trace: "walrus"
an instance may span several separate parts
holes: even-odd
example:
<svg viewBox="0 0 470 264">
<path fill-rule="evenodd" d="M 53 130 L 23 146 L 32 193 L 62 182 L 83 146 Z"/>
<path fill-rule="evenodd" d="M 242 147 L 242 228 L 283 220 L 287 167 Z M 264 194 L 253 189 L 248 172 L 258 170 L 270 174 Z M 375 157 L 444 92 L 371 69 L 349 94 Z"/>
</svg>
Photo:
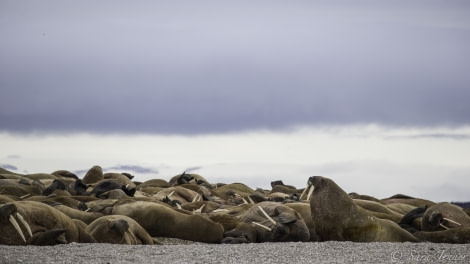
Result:
<svg viewBox="0 0 470 264">
<path fill-rule="evenodd" d="M 68 206 L 64 205 L 57 205 L 53 206 L 53 208 L 59 211 L 60 211 L 71 218 L 74 219 L 80 220 L 86 224 L 89 224 L 98 218 L 102 217 L 104 213 L 96 212 L 87 212 L 72 208 Z"/>
<path fill-rule="evenodd" d="M 310 206 L 308 203 L 298 202 L 294 202 L 292 203 L 285 203 L 284 205 L 297 211 L 302 217 L 308 229 L 310 234 L 310 238 L 309 241 L 314 241 L 318 242 L 320 240 L 316 232 L 315 224 L 313 221 L 311 214 Z"/>
<path fill-rule="evenodd" d="M 441 243 L 462 244 L 466 244 L 470 243 L 470 227 L 465 227 L 463 228 L 453 228 L 444 230 L 436 231 L 418 231 L 412 234 L 418 238 L 424 241 L 436 243 Z"/>
<path fill-rule="evenodd" d="M 236 205 L 248 203 L 248 196 L 257 193 L 256 191 L 246 185 L 242 183 L 230 183 L 232 184 L 227 184 L 220 187 L 212 191 L 214 196 L 217 196 L 224 200 L 224 204 Z"/>
<path fill-rule="evenodd" d="M 188 184 L 192 183 L 200 185 L 202 184 L 207 185 L 209 185 L 209 183 L 205 178 L 198 174 L 189 174 L 185 172 L 184 173 L 173 176 L 169 181 L 169 185 L 174 186 L 184 184 Z"/>
<path fill-rule="evenodd" d="M 0 244 L 13 245 L 51 245 L 63 243 L 79 242 L 84 243 L 92 243 L 97 241 L 92 237 L 80 226 L 68 216 L 48 205 L 39 202 L 31 201 L 18 201 L 3 205 L 0 209 L 0 240 Z"/>
<path fill-rule="evenodd" d="M 107 179 L 99 182 L 95 185 L 93 189 L 90 193 L 90 195 L 93 195 L 97 197 L 104 193 L 114 189 L 121 189 L 128 196 L 133 197 L 136 191 L 135 187 L 130 189 L 125 185 L 123 185 L 116 181 L 112 179 Z"/>
<path fill-rule="evenodd" d="M 428 207 L 434 204 L 436 204 L 435 203 L 429 200 L 411 197 L 411 196 L 401 194 L 397 194 L 388 198 L 382 199 L 379 201 L 387 206 L 387 204 L 400 203 L 412 205 L 416 207 L 421 207 L 428 206 Z"/>
<path fill-rule="evenodd" d="M 170 187 L 170 185 L 166 180 L 160 179 L 151 179 L 144 182 L 137 187 L 137 190 L 139 190 L 150 187 L 155 187 L 166 188 Z"/>
<path fill-rule="evenodd" d="M 45 189 L 42 194 L 42 195 L 47 196 L 51 194 L 56 190 L 66 190 L 66 185 L 63 181 L 59 180 L 54 180 L 52 184 Z"/>
<path fill-rule="evenodd" d="M 418 231 L 421 231 L 422 227 L 421 229 L 422 223 L 421 225 L 423 215 L 427 209 L 427 206 L 423 207 L 419 207 L 412 210 L 405 215 L 403 217 L 398 223 L 400 227 L 404 228 L 406 230 L 411 233 L 414 233 Z"/>
<path fill-rule="evenodd" d="M 75 180 L 79 179 L 77 175 L 67 170 L 58 170 L 51 173 L 51 175 L 54 175 L 60 177 L 75 179 Z"/>
<path fill-rule="evenodd" d="M 240 221 L 246 224 L 238 225 L 234 229 L 224 233 L 225 238 L 223 242 L 226 243 L 239 243 L 239 237 L 246 237 L 247 241 L 242 242 L 256 242 L 260 243 L 265 242 L 291 242 L 300 241 L 305 242 L 310 240 L 310 233 L 308 228 L 301 215 L 296 210 L 282 204 L 274 202 L 262 202 L 250 208 L 239 217 Z M 235 238 L 235 240 L 228 238 L 230 237 Z"/>
<path fill-rule="evenodd" d="M 319 176 L 314 176 L 309 178 L 308 185 L 315 187 L 310 200 L 310 207 L 313 221 L 314 221 L 317 233 L 322 241 L 332 240 L 341 241 L 366 242 L 404 242 L 406 241 L 417 242 L 421 241 L 400 227 L 395 222 L 385 219 L 380 219 L 369 214 L 363 209 L 355 204 L 348 194 L 343 190 L 331 179 Z"/>
<path fill-rule="evenodd" d="M 151 196 L 160 201 L 162 201 L 166 198 L 170 200 L 177 200 L 181 202 L 182 203 L 198 201 L 203 199 L 203 197 L 196 192 L 189 189 L 178 186 L 168 188 L 164 189 L 153 195 Z"/>
<path fill-rule="evenodd" d="M 426 210 L 423 215 L 421 224 L 422 228 L 422 231 L 434 231 L 445 230 L 453 228 L 470 228 L 470 218 L 463 210 L 460 206 L 455 205 L 445 202 L 433 205 Z"/>
<path fill-rule="evenodd" d="M 133 245 L 149 244 L 154 245 L 153 240 L 144 228 L 139 225 L 136 221 L 129 217 L 121 215 L 107 215 L 96 219 L 86 227 L 86 231 L 100 243 L 122 244 Z"/>
<path fill-rule="evenodd" d="M 100 166 L 96 165 L 89 169 L 86 174 L 83 178 L 83 183 L 88 184 L 93 184 L 98 182 L 104 179 L 103 172 L 102 168 Z"/>
<path fill-rule="evenodd" d="M 0 179 L 0 194 L 6 195 L 15 196 L 21 199 L 33 195 L 38 195 L 42 193 L 42 191 L 40 187 L 36 185 L 31 185 L 29 182 L 25 184 L 23 184 L 21 180 L 19 181 L 11 179 L 12 180 L 4 179 Z"/>
<path fill-rule="evenodd" d="M 364 209 L 370 214 L 378 218 L 387 219 L 397 223 L 404 217 L 400 214 L 390 209 L 384 205 L 378 202 L 369 200 L 355 199 L 353 197 L 353 201 L 357 204 L 356 205 Z"/>
<path fill-rule="evenodd" d="M 121 173 L 105 173 L 104 172 L 103 177 L 105 180 L 113 180 L 113 181 L 118 183 L 123 186 L 127 186 L 125 187 L 130 190 L 136 188 L 136 184 L 126 175 Z"/>
<path fill-rule="evenodd" d="M 112 214 L 126 215 L 138 222 L 152 237 L 173 237 L 187 240 L 210 243 L 219 243 L 222 239 L 224 230 L 222 225 L 214 222 L 198 214 L 191 215 L 180 213 L 166 205 L 155 202 L 141 201 L 136 201 L 113 206 Z"/>
</svg>

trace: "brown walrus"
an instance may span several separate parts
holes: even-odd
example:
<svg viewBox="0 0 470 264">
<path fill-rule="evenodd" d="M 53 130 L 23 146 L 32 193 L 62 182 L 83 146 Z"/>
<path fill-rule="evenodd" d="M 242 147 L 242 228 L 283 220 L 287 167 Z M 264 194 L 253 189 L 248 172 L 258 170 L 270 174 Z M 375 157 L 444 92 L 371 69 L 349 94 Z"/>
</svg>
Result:
<svg viewBox="0 0 470 264">
<path fill-rule="evenodd" d="M 82 226 L 63 213 L 46 204 L 34 201 L 16 201 L 4 205 L 0 207 L 0 243 L 6 245 L 51 245 L 74 242 L 87 243 L 92 243 L 97 241 L 88 234 Z"/>
<path fill-rule="evenodd" d="M 318 235 L 322 241 L 330 240 L 343 241 L 366 242 L 403 242 L 408 241 L 417 242 L 421 241 L 392 221 L 385 219 L 380 219 L 371 215 L 361 208 L 356 205 L 347 193 L 343 190 L 331 179 L 319 176 L 314 176 L 309 178 L 308 185 L 313 185 L 314 189 L 310 202 L 310 206 L 312 218 L 315 223 L 316 230 Z"/>
<path fill-rule="evenodd" d="M 92 222 L 87 226 L 86 231 L 100 243 L 123 244 L 134 245 L 147 244 L 154 245 L 153 240 L 144 228 L 139 225 L 136 221 L 129 217 L 121 215 L 107 215 L 99 218 Z"/>
<path fill-rule="evenodd" d="M 461 207 L 445 202 L 433 205 L 426 210 L 422 218 L 422 231 L 436 231 L 445 230 L 453 228 L 470 228 L 470 217 L 465 213 Z"/>
<path fill-rule="evenodd" d="M 157 202 L 141 201 L 131 201 L 131 202 L 115 205 L 111 214 L 118 215 L 124 215 L 132 218 L 149 233 L 152 237 L 171 237 L 200 242 L 211 243 L 219 243 L 223 238 L 223 232 L 224 230 L 222 225 L 197 214 L 186 214 L 179 212 L 168 206 Z"/>
<path fill-rule="evenodd" d="M 436 231 L 420 231 L 413 233 L 416 237 L 424 241 L 438 243 L 466 244 L 470 243 L 470 227 L 464 227 L 462 228 L 453 228 L 444 230 Z"/>
</svg>

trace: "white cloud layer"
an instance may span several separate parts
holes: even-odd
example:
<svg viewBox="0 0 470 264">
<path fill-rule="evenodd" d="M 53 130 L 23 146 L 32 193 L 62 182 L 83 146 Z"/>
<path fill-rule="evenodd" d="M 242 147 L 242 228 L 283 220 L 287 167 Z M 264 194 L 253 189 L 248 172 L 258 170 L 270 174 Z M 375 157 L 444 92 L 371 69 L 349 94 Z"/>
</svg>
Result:
<svg viewBox="0 0 470 264">
<path fill-rule="evenodd" d="M 252 187 L 269 188 L 271 181 L 276 180 L 302 188 L 310 175 L 322 175 L 333 179 L 348 192 L 356 192 L 383 198 L 399 193 L 440 201 L 470 201 L 467 188 L 470 184 L 470 166 L 467 161 L 470 154 L 470 127 L 419 129 L 402 129 L 371 125 L 359 126 L 323 126 L 299 127 L 281 131 L 255 131 L 242 133 L 208 134 L 189 136 L 138 134 L 33 134 L 14 135 L 6 132 L 0 134 L 0 164 L 17 167 L 20 173 L 50 172 L 60 169 L 82 172 L 77 176 L 84 177 L 83 171 L 96 164 L 111 170 L 125 168 L 136 176 L 135 180 L 144 181 L 153 178 L 168 179 L 185 170 L 201 174 L 211 182 L 243 182 Z"/>
</svg>

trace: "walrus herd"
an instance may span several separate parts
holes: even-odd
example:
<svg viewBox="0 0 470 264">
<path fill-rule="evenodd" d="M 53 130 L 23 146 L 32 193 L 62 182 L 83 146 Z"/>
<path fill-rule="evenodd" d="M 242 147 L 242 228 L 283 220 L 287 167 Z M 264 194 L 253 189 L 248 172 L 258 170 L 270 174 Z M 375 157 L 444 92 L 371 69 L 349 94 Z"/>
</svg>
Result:
<svg viewBox="0 0 470 264">
<path fill-rule="evenodd" d="M 469 210 L 450 203 L 437 203 L 400 194 L 384 199 L 353 193 L 347 193 L 331 179 L 319 176 L 307 178 L 307 187 L 299 189 L 279 181 L 271 182 L 271 190 L 253 189 L 241 183 L 211 183 L 199 174 L 182 173 L 168 180 L 154 179 L 143 182 L 134 181 L 130 173 L 104 172 L 100 166 L 94 166 L 81 178 L 68 170 L 60 170 L 50 173 L 20 174 L 0 168 L 0 245 L 51 245 L 75 242 L 80 243 L 145 244 L 159 244 L 158 237 L 170 237 L 206 243 L 245 243 L 307 241 L 405 242 L 470 243 L 470 221 Z"/>
</svg>

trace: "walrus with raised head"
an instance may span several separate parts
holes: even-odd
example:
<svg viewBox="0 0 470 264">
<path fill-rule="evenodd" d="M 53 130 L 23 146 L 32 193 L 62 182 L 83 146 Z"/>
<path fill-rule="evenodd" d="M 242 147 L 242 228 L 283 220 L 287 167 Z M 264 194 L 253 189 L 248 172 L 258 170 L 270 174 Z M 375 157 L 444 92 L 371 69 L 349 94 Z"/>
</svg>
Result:
<svg viewBox="0 0 470 264">
<path fill-rule="evenodd" d="M 332 240 L 341 241 L 368 242 L 403 242 L 407 241 L 416 242 L 421 241 L 400 227 L 395 222 L 385 219 L 380 219 L 373 216 L 360 207 L 356 205 L 347 193 L 343 190 L 331 179 L 319 176 L 314 176 L 309 178 L 308 185 L 315 187 L 310 200 L 310 207 L 313 221 L 314 221 L 317 233 L 322 241 Z"/>
</svg>

